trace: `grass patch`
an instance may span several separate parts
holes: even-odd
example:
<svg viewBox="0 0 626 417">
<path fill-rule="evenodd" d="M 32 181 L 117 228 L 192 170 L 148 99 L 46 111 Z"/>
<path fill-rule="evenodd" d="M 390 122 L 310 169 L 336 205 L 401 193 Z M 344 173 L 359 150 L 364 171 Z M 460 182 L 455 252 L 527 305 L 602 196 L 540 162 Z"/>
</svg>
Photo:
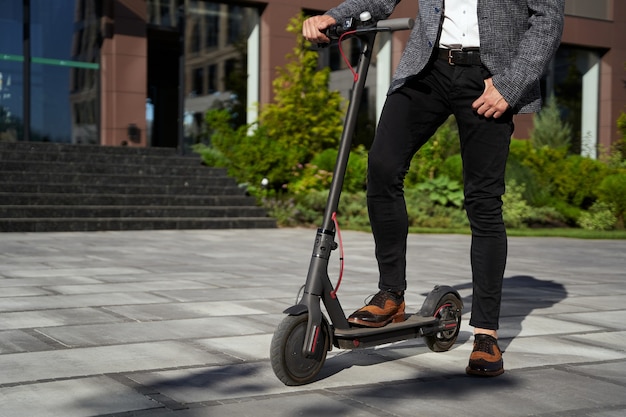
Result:
<svg viewBox="0 0 626 417">
<path fill-rule="evenodd" d="M 510 237 L 557 237 L 583 239 L 626 239 L 626 230 L 600 231 L 596 231 L 574 228 L 523 228 L 519 229 L 507 228 L 507 235 Z M 421 228 L 413 227 L 409 229 L 409 233 L 430 234 L 461 234 L 468 235 L 472 233 L 469 228 L 448 229 L 444 228 Z"/>
</svg>

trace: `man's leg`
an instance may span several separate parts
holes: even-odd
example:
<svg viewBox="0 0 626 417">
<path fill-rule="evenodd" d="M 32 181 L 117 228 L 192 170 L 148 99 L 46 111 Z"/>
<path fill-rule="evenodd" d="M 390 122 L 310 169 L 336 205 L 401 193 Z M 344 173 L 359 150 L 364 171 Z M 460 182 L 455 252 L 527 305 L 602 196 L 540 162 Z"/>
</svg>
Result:
<svg viewBox="0 0 626 417">
<path fill-rule="evenodd" d="M 408 231 L 408 220 L 404 195 L 403 183 L 412 158 L 417 150 L 427 141 L 448 116 L 449 111 L 444 100 L 434 93 L 428 75 L 425 79 L 413 80 L 397 92 L 388 97 L 379 123 L 375 140 L 369 152 L 367 198 L 370 220 L 376 247 L 376 256 L 379 267 L 379 292 L 368 305 L 351 315 L 349 319 L 351 323 L 365 326 L 378 327 L 404 316 L 404 306 L 403 293 L 406 288 L 406 242 Z"/>
<path fill-rule="evenodd" d="M 472 101 L 481 94 L 484 87 L 483 79 L 489 74 L 479 67 L 468 67 L 458 70 L 466 72 L 458 79 L 458 96 L 454 103 L 461 141 L 461 149 L 463 161 L 465 205 L 472 232 L 471 256 L 473 288 L 472 310 L 470 324 L 475 328 L 476 342 L 474 356 L 482 356 L 475 352 L 477 348 L 492 352 L 493 363 L 486 363 L 482 373 L 468 367 L 468 372 L 486 375 L 497 375 L 503 372 L 501 357 L 496 340 L 499 321 L 503 276 L 507 257 L 507 239 L 502 214 L 502 196 L 505 190 L 504 176 L 510 141 L 513 130 L 512 113 L 508 112 L 499 119 L 488 119 L 477 115 L 471 108 Z"/>
</svg>

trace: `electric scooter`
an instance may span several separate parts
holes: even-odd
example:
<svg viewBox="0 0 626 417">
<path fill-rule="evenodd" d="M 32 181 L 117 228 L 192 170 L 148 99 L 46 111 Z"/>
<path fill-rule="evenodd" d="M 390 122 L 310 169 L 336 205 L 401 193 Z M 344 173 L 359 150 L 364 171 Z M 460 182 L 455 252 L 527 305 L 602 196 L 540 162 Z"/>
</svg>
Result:
<svg viewBox="0 0 626 417">
<path fill-rule="evenodd" d="M 331 40 L 340 42 L 350 37 L 358 38 L 362 46 L 340 142 L 339 149 L 322 225 L 317 231 L 306 282 L 299 302 L 283 311 L 287 315 L 278 326 L 273 336 L 270 349 L 270 360 L 275 375 L 286 385 L 302 385 L 314 381 L 325 361 L 327 353 L 334 346 L 341 349 L 353 349 L 369 347 L 412 338 L 423 337 L 428 347 L 435 352 L 448 351 L 454 344 L 459 334 L 463 304 L 460 296 L 456 290 L 448 286 L 436 286 L 427 296 L 417 314 L 406 314 L 403 322 L 389 324 L 379 328 L 355 327 L 349 323 L 328 275 L 328 266 L 331 252 L 339 247 L 343 251 L 340 232 L 336 220 L 340 195 L 345 175 L 360 102 L 372 54 L 373 45 L 377 33 L 411 29 L 414 23 L 412 19 L 391 19 L 373 22 L 369 12 L 363 12 L 358 20 L 350 18 L 327 29 L 326 34 Z M 340 279 L 343 270 L 343 252 L 340 259 Z M 322 312 L 320 302 L 324 303 L 328 320 Z M 340 243 L 335 242 L 336 233 Z"/>
</svg>

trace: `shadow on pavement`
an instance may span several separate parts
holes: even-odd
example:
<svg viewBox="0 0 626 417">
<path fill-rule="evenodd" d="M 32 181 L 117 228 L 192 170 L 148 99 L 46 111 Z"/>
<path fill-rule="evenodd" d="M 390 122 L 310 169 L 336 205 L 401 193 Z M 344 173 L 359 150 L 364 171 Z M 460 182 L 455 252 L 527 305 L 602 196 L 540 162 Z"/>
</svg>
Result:
<svg viewBox="0 0 626 417">
<path fill-rule="evenodd" d="M 535 310 L 550 308 L 567 298 L 567 291 L 563 285 L 552 280 L 540 280 L 531 276 L 520 275 L 504 278 L 501 312 L 501 330 L 506 330 L 507 337 L 500 337 L 499 344 L 501 349 L 505 350 L 513 339 L 519 335 L 522 329 L 522 321 Z M 463 297 L 464 309 L 464 314 L 468 314 L 471 310 L 471 295 Z M 453 286 L 457 291 L 472 290 L 472 283 Z"/>
</svg>

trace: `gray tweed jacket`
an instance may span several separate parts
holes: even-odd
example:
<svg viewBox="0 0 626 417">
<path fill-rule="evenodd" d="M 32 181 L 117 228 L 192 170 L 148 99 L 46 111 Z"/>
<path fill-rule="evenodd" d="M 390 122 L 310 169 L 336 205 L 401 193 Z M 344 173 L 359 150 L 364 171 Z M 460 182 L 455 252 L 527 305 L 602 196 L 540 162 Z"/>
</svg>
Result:
<svg viewBox="0 0 626 417">
<path fill-rule="evenodd" d="M 517 113 L 529 113 L 538 111 L 541 107 L 540 80 L 559 45 L 562 33 L 564 17 L 564 0 L 478 0 L 478 13 L 481 54 L 483 63 L 493 76 L 493 84 Z M 443 16 L 444 0 L 418 0 L 419 6 L 416 22 L 392 81 L 389 92 L 393 92 L 405 83 L 407 79 L 420 73 L 425 67 L 438 43 Z M 387 18 L 401 0 L 347 0 L 326 13 L 338 20 L 347 17 L 358 17 L 361 12 L 368 10 L 376 21 Z"/>
</svg>

